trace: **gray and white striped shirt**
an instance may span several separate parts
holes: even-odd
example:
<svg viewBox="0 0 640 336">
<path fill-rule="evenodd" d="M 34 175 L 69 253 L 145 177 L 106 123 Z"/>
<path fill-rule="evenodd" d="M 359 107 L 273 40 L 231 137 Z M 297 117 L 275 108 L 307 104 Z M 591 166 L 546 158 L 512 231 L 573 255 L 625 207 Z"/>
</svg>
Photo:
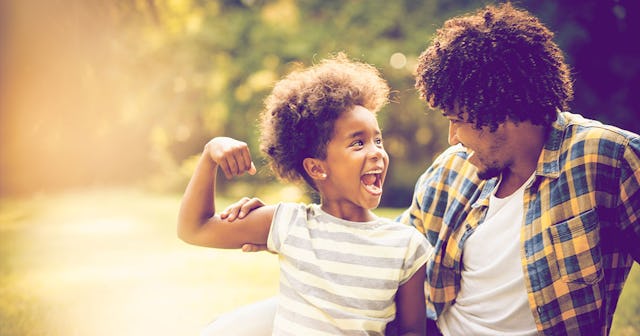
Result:
<svg viewBox="0 0 640 336">
<path fill-rule="evenodd" d="M 408 280 L 427 260 L 426 238 L 413 227 L 381 218 L 368 222 L 351 222 L 327 214 L 316 204 L 306 204 L 280 203 L 276 209 L 268 239 L 268 248 L 279 254 L 280 270 L 280 285 L 279 302 L 274 325 L 274 335 L 384 335 L 386 325 L 394 319 L 396 310 L 394 299 L 399 286 Z"/>
</svg>

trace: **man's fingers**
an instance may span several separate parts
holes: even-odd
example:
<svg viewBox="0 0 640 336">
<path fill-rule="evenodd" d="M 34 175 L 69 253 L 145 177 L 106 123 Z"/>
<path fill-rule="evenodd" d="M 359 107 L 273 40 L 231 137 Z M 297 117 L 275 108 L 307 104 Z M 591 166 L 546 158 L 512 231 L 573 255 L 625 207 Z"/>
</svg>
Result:
<svg viewBox="0 0 640 336">
<path fill-rule="evenodd" d="M 242 247 L 242 251 L 245 252 L 253 252 L 268 251 L 266 245 L 260 245 L 248 244 L 244 244 Z"/>
<path fill-rule="evenodd" d="M 223 219 L 227 219 L 228 221 L 232 221 L 237 218 L 242 206 L 247 202 L 251 200 L 247 197 L 242 198 L 236 202 L 230 205 L 220 213 L 220 217 Z"/>
<path fill-rule="evenodd" d="M 257 208 L 265 205 L 259 198 L 255 198 L 249 199 L 248 197 L 244 197 L 236 202 L 230 205 L 226 208 L 220 213 L 220 217 L 229 221 L 233 221 L 237 218 L 244 218 L 248 213 Z"/>
<path fill-rule="evenodd" d="M 257 208 L 261 207 L 265 205 L 263 201 L 258 198 L 252 198 L 245 201 L 240 207 L 238 214 L 238 218 L 242 218 L 246 216 L 248 213 Z"/>
<path fill-rule="evenodd" d="M 241 249 L 244 252 L 255 252 L 255 246 L 251 244 L 244 244 Z"/>
</svg>

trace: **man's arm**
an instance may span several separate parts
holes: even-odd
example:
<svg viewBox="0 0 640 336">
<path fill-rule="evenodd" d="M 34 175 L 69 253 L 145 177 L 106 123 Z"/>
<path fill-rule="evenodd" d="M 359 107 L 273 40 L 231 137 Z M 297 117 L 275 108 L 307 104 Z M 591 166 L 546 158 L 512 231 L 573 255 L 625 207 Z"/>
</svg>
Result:
<svg viewBox="0 0 640 336">
<path fill-rule="evenodd" d="M 620 214 L 621 237 L 623 245 L 632 256 L 636 263 L 640 263 L 640 137 L 635 137 L 628 144 L 623 155 L 623 159 L 620 186 L 619 207 L 617 213 Z"/>
</svg>

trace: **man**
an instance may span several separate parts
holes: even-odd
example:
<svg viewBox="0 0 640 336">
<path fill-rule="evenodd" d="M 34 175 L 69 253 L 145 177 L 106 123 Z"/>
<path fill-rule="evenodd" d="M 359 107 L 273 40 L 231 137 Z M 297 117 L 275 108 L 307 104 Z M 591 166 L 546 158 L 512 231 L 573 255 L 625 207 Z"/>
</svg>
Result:
<svg viewBox="0 0 640 336">
<path fill-rule="evenodd" d="M 553 34 L 533 16 L 508 4 L 483 8 L 475 13 L 448 20 L 436 34 L 432 43 L 419 58 L 416 85 L 422 98 L 433 108 L 439 109 L 449 121 L 449 142 L 452 146 L 439 156 L 417 182 L 411 207 L 399 219 L 416 227 L 425 234 L 434 251 L 427 265 L 427 318 L 445 335 L 608 335 L 621 290 L 634 261 L 640 262 L 640 136 L 563 111 L 573 94 L 569 72 L 560 50 L 552 40 Z M 228 211 L 232 217 L 257 205 L 254 200 Z"/>
<path fill-rule="evenodd" d="M 422 230 L 434 248 L 434 256 L 428 264 L 428 318 L 436 320 L 445 335 L 544 334 L 549 335 L 608 334 L 618 297 L 633 262 L 640 260 L 640 139 L 637 135 L 567 113 L 558 113 L 572 96 L 571 80 L 561 52 L 552 40 L 552 33 L 530 14 L 506 4 L 498 7 L 490 6 L 472 15 L 448 20 L 437 33 L 432 45 L 419 57 L 416 84 L 421 96 L 433 107 L 440 109 L 449 120 L 449 148 L 418 181 L 412 206 L 402 218 Z"/>
</svg>

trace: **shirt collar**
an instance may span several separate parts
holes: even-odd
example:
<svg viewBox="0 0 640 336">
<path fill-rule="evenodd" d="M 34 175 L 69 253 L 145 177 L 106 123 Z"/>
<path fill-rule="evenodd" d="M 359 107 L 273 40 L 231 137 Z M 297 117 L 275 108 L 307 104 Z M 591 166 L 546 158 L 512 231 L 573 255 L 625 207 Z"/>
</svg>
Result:
<svg viewBox="0 0 640 336">
<path fill-rule="evenodd" d="M 548 137 L 541 154 L 538 163 L 536 174 L 552 178 L 556 178 L 560 176 L 560 165 L 559 161 L 561 152 L 561 147 L 565 134 L 566 128 L 569 122 L 567 112 L 559 112 L 556 120 L 552 124 L 549 132 Z"/>
<path fill-rule="evenodd" d="M 568 125 L 571 114 L 564 112 L 558 112 L 556 120 L 552 124 L 546 141 L 538 162 L 537 168 L 534 174 L 551 178 L 558 178 L 560 175 L 560 162 L 561 146 L 564 138 L 567 125 Z M 482 206 L 488 206 L 490 195 L 497 184 L 499 180 L 497 177 L 486 181 L 482 188 L 481 194 L 477 200 L 472 206 L 474 208 Z"/>
</svg>

